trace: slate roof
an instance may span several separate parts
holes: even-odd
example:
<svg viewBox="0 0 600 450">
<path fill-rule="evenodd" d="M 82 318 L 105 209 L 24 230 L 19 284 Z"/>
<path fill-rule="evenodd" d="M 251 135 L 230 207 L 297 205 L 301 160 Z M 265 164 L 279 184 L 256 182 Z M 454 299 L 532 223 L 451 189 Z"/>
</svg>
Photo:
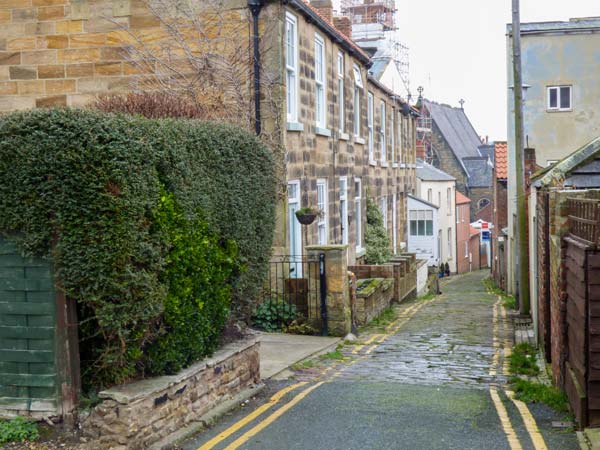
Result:
<svg viewBox="0 0 600 450">
<path fill-rule="evenodd" d="M 566 186 L 581 188 L 600 187 L 600 136 L 589 143 L 578 149 L 552 166 L 545 169 L 533 175 L 532 180 L 535 186 L 567 187 Z"/>
<path fill-rule="evenodd" d="M 456 205 L 471 203 L 471 199 L 462 194 L 461 192 L 457 191 L 456 192 Z"/>
<path fill-rule="evenodd" d="M 430 164 L 426 163 L 421 160 L 417 160 L 416 169 L 416 177 L 424 181 L 455 181 L 455 178 Z"/>
<path fill-rule="evenodd" d="M 459 161 L 466 157 L 477 157 L 481 156 L 478 149 L 481 144 L 481 140 L 466 115 L 462 108 L 456 108 L 423 99 L 424 105 L 429 112 L 431 117 L 448 143 L 448 144 Z"/>
<path fill-rule="evenodd" d="M 485 187 L 490 187 L 492 183 L 492 172 L 493 166 L 487 157 L 478 156 L 480 157 L 469 157 L 463 158 L 463 163 L 467 169 L 468 177 L 468 186 L 472 188 Z"/>
<path fill-rule="evenodd" d="M 577 32 L 598 30 L 600 27 L 600 18 L 596 17 L 589 17 L 587 18 L 578 18 L 567 21 L 532 22 L 520 24 L 521 34 L 533 34 L 549 32 Z M 507 24 L 507 34 L 511 34 L 512 30 L 512 24 Z"/>
<path fill-rule="evenodd" d="M 391 61 L 391 58 L 387 57 L 382 58 L 374 58 L 371 66 L 369 69 L 369 74 L 378 80 L 380 80 L 383 74 Z"/>
<path fill-rule="evenodd" d="M 495 150 L 495 146 L 492 142 L 492 144 L 482 144 L 478 147 L 479 153 L 483 156 L 488 157 L 492 163 L 493 164 L 495 159 L 494 148 Z"/>
<path fill-rule="evenodd" d="M 494 159 L 495 163 L 496 177 L 499 179 L 507 179 L 508 175 L 507 146 L 507 142 L 495 142 L 495 157 Z"/>
</svg>

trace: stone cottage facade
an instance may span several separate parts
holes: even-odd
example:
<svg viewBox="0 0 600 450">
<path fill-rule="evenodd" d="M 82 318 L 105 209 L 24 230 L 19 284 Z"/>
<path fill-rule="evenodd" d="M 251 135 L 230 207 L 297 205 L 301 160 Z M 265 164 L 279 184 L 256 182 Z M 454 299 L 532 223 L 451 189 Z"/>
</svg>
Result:
<svg viewBox="0 0 600 450">
<path fill-rule="evenodd" d="M 208 9 L 209 0 L 193 10 L 165 10 L 161 18 L 141 0 L 7 0 L 0 3 L 0 112 L 51 106 L 86 106 L 100 95 L 162 88 L 167 81 L 173 82 L 173 67 L 180 70 L 183 78 L 204 63 L 218 65 L 218 54 L 237 52 L 247 59 L 242 62 L 245 79 L 238 88 L 243 94 L 242 110 L 247 105 L 248 116 L 254 118 L 253 11 L 258 19 L 260 38 L 259 68 L 262 79 L 260 98 L 262 135 L 276 154 L 281 178 L 275 252 L 281 254 L 304 254 L 305 245 L 324 244 L 348 244 L 350 264 L 363 256 L 367 197 L 374 199 L 384 214 L 390 238 L 397 252 L 406 247 L 406 196 L 415 190 L 415 120 L 418 113 L 397 95 L 368 75 L 369 57 L 333 24 L 343 29 L 343 19 L 334 18 L 331 1 L 268 1 L 226 0 L 215 10 Z M 192 27 L 181 32 L 186 48 L 201 53 L 209 48 L 205 61 L 185 61 L 183 46 L 166 55 L 159 50 L 174 40 L 161 24 L 161 19 L 191 17 L 196 14 L 219 26 L 206 26 L 203 42 Z M 322 218 L 301 232 L 292 212 L 308 205 L 323 210 Z M 236 94 L 225 93 L 222 98 L 212 99 L 211 107 L 226 108 Z M 135 54 L 137 48 L 159 56 L 153 63 Z"/>
</svg>

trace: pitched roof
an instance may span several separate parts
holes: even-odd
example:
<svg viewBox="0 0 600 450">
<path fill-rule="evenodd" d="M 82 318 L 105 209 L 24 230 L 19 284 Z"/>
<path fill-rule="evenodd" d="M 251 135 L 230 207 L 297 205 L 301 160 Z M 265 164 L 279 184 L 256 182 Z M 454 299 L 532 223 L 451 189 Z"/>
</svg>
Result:
<svg viewBox="0 0 600 450">
<path fill-rule="evenodd" d="M 375 78 L 375 79 L 380 80 L 389 64 L 391 62 L 391 58 L 387 57 L 382 58 L 374 58 L 371 66 L 369 69 L 369 74 Z"/>
<path fill-rule="evenodd" d="M 494 151 L 494 147 L 495 147 L 494 143 L 490 144 L 482 144 L 478 147 L 479 153 L 483 156 L 487 157 L 492 161 L 490 162 L 494 163 L 494 157 L 495 159 Z"/>
<path fill-rule="evenodd" d="M 456 191 L 456 203 L 457 205 L 462 204 L 466 204 L 471 202 L 471 200 L 460 192 L 458 191 Z"/>
<path fill-rule="evenodd" d="M 366 61 L 370 61 L 370 56 L 363 50 L 351 39 L 339 30 L 335 26 L 331 21 L 320 13 L 317 8 L 311 5 L 309 0 L 292 0 L 291 3 L 294 4 L 304 10 L 308 9 L 308 11 L 320 19 L 325 25 L 325 30 L 350 48 Z"/>
<path fill-rule="evenodd" d="M 448 105 L 439 104 L 423 98 L 424 105 L 429 112 L 431 117 L 459 161 L 466 157 L 477 157 L 481 156 L 478 149 L 481 144 L 481 140 L 466 115 L 462 108 L 455 108 Z"/>
<path fill-rule="evenodd" d="M 474 227 L 470 225 L 469 227 L 470 231 L 470 236 L 471 238 L 477 235 L 479 235 L 480 231 L 479 229 L 475 228 Z"/>
<path fill-rule="evenodd" d="M 507 142 L 495 142 L 495 158 L 494 156 L 496 176 L 499 179 L 507 179 L 508 175 L 507 152 Z"/>
<path fill-rule="evenodd" d="M 492 184 L 492 172 L 493 166 L 487 157 L 478 156 L 480 157 L 467 157 L 462 160 L 467 170 L 468 176 L 468 186 L 472 188 L 483 187 L 490 187 Z"/>
<path fill-rule="evenodd" d="M 567 21 L 534 22 L 520 24 L 521 34 L 533 34 L 549 32 L 569 32 L 596 31 L 600 28 L 600 18 L 596 17 L 585 17 L 583 18 L 574 18 Z M 512 34 L 512 24 L 507 24 L 507 34 Z"/>
<path fill-rule="evenodd" d="M 424 181 L 455 181 L 455 178 L 430 164 L 426 163 L 421 160 L 417 160 L 416 169 L 416 177 Z"/>
<path fill-rule="evenodd" d="M 411 194 L 407 194 L 409 198 L 426 205 L 437 209 L 441 208 L 439 206 L 425 200 L 421 198 L 415 196 Z"/>
<path fill-rule="evenodd" d="M 600 136 L 592 141 L 575 151 L 554 165 L 539 172 L 533 175 L 531 179 L 536 186 L 563 186 L 574 185 L 574 181 L 584 178 L 586 187 L 592 187 L 590 183 L 597 186 L 600 182 L 600 174 L 596 173 L 592 174 L 595 170 L 596 165 L 594 161 L 600 157 Z"/>
</svg>

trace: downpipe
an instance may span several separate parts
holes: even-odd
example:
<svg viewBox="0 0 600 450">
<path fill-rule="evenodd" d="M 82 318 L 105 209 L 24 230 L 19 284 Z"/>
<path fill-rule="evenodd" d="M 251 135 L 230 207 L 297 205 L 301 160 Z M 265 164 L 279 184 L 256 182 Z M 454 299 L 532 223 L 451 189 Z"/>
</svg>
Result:
<svg viewBox="0 0 600 450">
<path fill-rule="evenodd" d="M 254 81 L 255 120 L 255 131 L 257 136 L 260 136 L 262 131 L 261 112 L 261 85 L 260 62 L 260 53 L 259 16 L 263 6 L 263 0 L 248 0 L 248 6 L 252 14 L 253 22 L 253 37 Z"/>
</svg>

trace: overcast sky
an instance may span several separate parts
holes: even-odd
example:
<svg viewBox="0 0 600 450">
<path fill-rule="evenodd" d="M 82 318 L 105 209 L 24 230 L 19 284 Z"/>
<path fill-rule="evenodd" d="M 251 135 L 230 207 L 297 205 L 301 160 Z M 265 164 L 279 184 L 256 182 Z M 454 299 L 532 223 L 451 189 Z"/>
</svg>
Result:
<svg viewBox="0 0 600 450">
<path fill-rule="evenodd" d="M 478 133 L 483 136 L 489 135 L 490 140 L 504 140 L 506 136 L 506 71 L 506 23 L 511 22 L 511 0 L 397 0 L 399 34 L 402 40 L 410 49 L 411 90 L 416 94 L 416 89 L 420 84 L 425 88 L 424 97 L 456 106 L 462 97 L 465 101 L 464 108 Z M 573 17 L 600 16 L 600 3 L 596 0 L 521 0 L 521 22 L 568 20 Z"/>
</svg>

